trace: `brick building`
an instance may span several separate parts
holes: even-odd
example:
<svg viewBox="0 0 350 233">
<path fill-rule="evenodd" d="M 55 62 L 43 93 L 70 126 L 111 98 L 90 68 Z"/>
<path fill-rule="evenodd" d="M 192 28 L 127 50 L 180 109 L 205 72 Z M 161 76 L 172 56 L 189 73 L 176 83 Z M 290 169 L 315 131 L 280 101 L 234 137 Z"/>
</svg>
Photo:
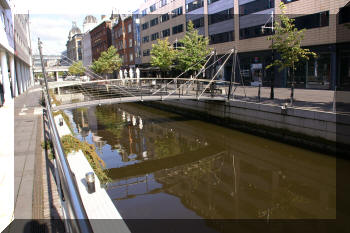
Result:
<svg viewBox="0 0 350 233">
<path fill-rule="evenodd" d="M 108 20 L 104 20 L 98 25 L 90 31 L 91 43 L 92 57 L 92 61 L 97 60 L 100 56 L 101 52 L 105 51 L 112 45 L 111 40 L 111 30 L 112 22 Z"/>
<path fill-rule="evenodd" d="M 119 14 L 117 18 L 113 27 L 113 36 L 112 34 L 114 48 L 115 47 L 117 49 L 118 53 L 122 60 L 123 61 L 122 68 L 134 68 L 135 66 L 135 50 L 134 35 L 133 18 L 131 14 Z"/>
</svg>

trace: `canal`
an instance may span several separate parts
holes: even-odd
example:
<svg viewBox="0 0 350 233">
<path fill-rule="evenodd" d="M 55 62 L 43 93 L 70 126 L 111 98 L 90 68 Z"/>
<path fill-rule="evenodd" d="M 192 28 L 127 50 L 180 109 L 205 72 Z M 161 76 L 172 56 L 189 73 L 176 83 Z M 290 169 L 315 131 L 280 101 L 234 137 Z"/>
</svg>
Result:
<svg viewBox="0 0 350 233">
<path fill-rule="evenodd" d="M 326 219 L 336 219 L 336 159 L 326 155 L 291 146 L 209 123 L 158 110 L 138 104 L 118 104 L 75 109 L 66 111 L 71 117 L 73 127 L 77 138 L 95 145 L 98 154 L 105 163 L 105 171 L 112 180 L 106 187 L 109 195 L 123 218 L 128 219 Z"/>
</svg>

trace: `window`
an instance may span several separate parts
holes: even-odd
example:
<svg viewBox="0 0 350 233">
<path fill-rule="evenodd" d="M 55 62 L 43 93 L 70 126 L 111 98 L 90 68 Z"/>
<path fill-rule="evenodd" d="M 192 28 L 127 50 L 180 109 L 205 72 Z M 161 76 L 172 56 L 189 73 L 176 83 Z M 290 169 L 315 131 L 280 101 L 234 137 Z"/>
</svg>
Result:
<svg viewBox="0 0 350 233">
<path fill-rule="evenodd" d="M 259 25 L 257 26 L 256 26 L 240 29 L 240 40 L 245 39 L 257 37 L 269 35 L 273 34 L 271 30 L 264 30 L 264 33 L 261 28 L 264 25 Z"/>
<path fill-rule="evenodd" d="M 161 22 L 164 22 L 169 20 L 169 15 L 167 12 L 165 15 L 164 13 L 161 17 Z"/>
<path fill-rule="evenodd" d="M 290 2 L 299 1 L 297 0 L 281 0 L 281 2 L 283 2 L 285 4 L 292 3 Z"/>
<path fill-rule="evenodd" d="M 348 6 L 346 7 L 340 8 L 339 13 L 339 24 L 348 23 L 350 22 L 350 6 Z"/>
<path fill-rule="evenodd" d="M 150 21 L 150 27 L 154 26 L 158 24 L 158 17 L 155 18 Z"/>
<path fill-rule="evenodd" d="M 143 9 L 145 10 L 142 10 L 142 16 L 146 16 L 147 14 L 147 9 Z"/>
<path fill-rule="evenodd" d="M 208 5 L 218 1 L 220 0 L 208 0 Z"/>
<path fill-rule="evenodd" d="M 167 0 L 161 0 L 160 4 L 161 6 L 162 7 L 166 5 L 167 5 Z"/>
<path fill-rule="evenodd" d="M 170 29 L 166 29 L 162 31 L 162 37 L 164 38 L 170 36 Z"/>
<path fill-rule="evenodd" d="M 129 61 L 132 62 L 133 62 L 133 54 L 131 52 L 129 55 Z"/>
<path fill-rule="evenodd" d="M 230 32 L 225 32 L 217 34 L 211 35 L 210 36 L 210 44 L 214 44 L 227 42 L 235 40 L 234 39 L 234 31 L 228 31 Z"/>
<path fill-rule="evenodd" d="M 181 25 L 174 26 L 172 29 L 172 34 L 175 34 L 183 32 L 183 24 L 179 24 Z"/>
<path fill-rule="evenodd" d="M 274 0 L 256 0 L 239 6 L 239 12 L 240 16 L 246 15 L 264 10 L 272 8 L 274 8 Z"/>
<path fill-rule="evenodd" d="M 146 30 L 149 26 L 149 23 L 147 22 L 143 24 L 142 25 L 142 30 Z"/>
<path fill-rule="evenodd" d="M 233 18 L 233 8 L 232 8 L 212 14 L 210 14 L 208 18 L 208 23 L 209 25 L 212 24 L 224 21 Z"/>
<path fill-rule="evenodd" d="M 142 42 L 145 43 L 149 42 L 149 36 L 145 36 L 144 38 L 143 36 Z"/>
<path fill-rule="evenodd" d="M 156 4 L 154 4 L 150 6 L 150 12 L 154 12 L 156 9 Z"/>
<path fill-rule="evenodd" d="M 196 0 L 187 4 L 186 5 L 186 12 L 189 12 L 197 9 L 203 7 L 203 0 Z"/>
<path fill-rule="evenodd" d="M 150 54 L 150 50 L 148 49 L 143 51 L 143 56 L 146 57 L 144 56 L 149 56 Z"/>
<path fill-rule="evenodd" d="M 183 9 L 184 8 L 180 7 L 179 8 L 172 10 L 172 18 L 174 18 L 178 16 L 183 14 Z"/>
<path fill-rule="evenodd" d="M 301 29 L 308 29 L 320 27 L 329 26 L 329 11 L 324 11 L 326 12 L 322 12 L 314 14 L 307 15 L 295 18 L 295 24 L 296 28 Z"/>
<path fill-rule="evenodd" d="M 129 42 L 129 48 L 132 48 L 133 46 L 133 41 L 130 37 Z"/>
<path fill-rule="evenodd" d="M 128 24 L 128 33 L 131 33 L 132 29 L 132 25 L 131 24 L 132 23 Z"/>
<path fill-rule="evenodd" d="M 199 28 L 204 26 L 204 17 L 201 17 L 201 18 L 193 20 L 192 21 L 193 25 L 195 29 L 198 28 Z M 186 24 L 186 28 L 188 28 L 188 21 Z"/>
<path fill-rule="evenodd" d="M 159 33 L 158 32 L 151 35 L 151 41 L 157 40 L 159 37 Z"/>
</svg>

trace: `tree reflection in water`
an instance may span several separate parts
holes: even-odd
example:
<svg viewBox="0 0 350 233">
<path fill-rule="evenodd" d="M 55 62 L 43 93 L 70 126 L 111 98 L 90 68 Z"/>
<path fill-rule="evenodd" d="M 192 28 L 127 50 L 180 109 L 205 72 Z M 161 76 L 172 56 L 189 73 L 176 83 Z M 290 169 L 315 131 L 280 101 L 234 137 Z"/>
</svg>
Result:
<svg viewBox="0 0 350 233">
<path fill-rule="evenodd" d="M 88 131 L 84 131 L 86 140 L 101 146 L 97 152 L 105 162 L 113 181 L 108 188 L 108 192 L 124 218 L 193 218 L 220 219 L 298 219 L 307 218 L 330 219 L 335 218 L 335 159 L 327 156 L 210 124 L 185 118 L 181 116 L 156 110 L 137 104 L 116 105 L 92 107 L 82 113 L 77 110 L 72 110 L 76 133 L 88 122 Z M 165 206 L 169 211 L 164 211 Z M 83 138 L 81 134 L 77 136 Z"/>
</svg>

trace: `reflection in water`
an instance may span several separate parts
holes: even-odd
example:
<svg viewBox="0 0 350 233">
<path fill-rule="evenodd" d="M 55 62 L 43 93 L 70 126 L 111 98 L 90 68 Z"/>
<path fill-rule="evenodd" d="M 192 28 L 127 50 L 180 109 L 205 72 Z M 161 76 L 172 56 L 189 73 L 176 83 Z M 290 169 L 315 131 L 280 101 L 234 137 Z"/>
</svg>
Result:
<svg viewBox="0 0 350 233">
<path fill-rule="evenodd" d="M 329 219 L 335 218 L 335 159 L 328 156 L 308 151 L 196 120 L 187 119 L 181 116 L 160 111 L 140 105 L 130 104 L 75 109 L 71 111 L 78 138 L 95 144 L 99 155 L 105 161 L 108 174 L 114 180 L 106 189 L 124 218 L 194 218 L 217 219 L 295 219 L 306 218 Z"/>
</svg>

